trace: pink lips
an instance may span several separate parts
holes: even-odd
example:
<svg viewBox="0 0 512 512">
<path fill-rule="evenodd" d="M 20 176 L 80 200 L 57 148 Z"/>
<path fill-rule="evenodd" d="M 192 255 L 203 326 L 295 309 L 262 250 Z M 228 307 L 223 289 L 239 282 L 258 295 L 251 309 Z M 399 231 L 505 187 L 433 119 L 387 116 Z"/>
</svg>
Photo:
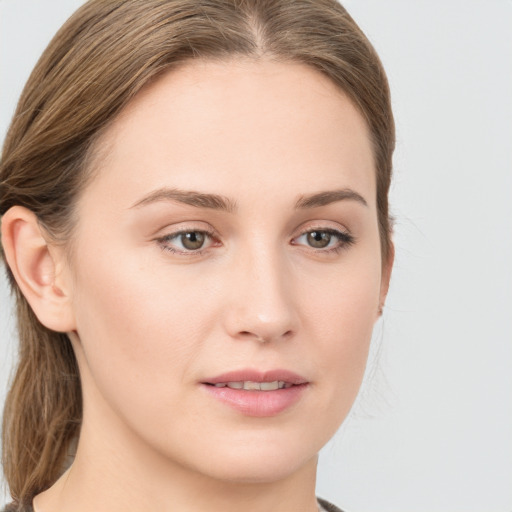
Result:
<svg viewBox="0 0 512 512">
<path fill-rule="evenodd" d="M 287 370 L 278 369 L 264 372 L 251 369 L 244 369 L 238 371 L 230 372 L 207 379 L 201 383 L 204 390 L 220 401 L 241 413 L 248 416 L 261 417 L 274 416 L 286 410 L 298 401 L 308 386 L 308 380 L 295 373 Z M 282 382 L 286 383 L 286 387 L 269 391 L 259 390 L 233 389 L 229 387 L 218 387 L 214 385 L 231 382 L 246 382 L 248 381 L 256 383 Z"/>
</svg>

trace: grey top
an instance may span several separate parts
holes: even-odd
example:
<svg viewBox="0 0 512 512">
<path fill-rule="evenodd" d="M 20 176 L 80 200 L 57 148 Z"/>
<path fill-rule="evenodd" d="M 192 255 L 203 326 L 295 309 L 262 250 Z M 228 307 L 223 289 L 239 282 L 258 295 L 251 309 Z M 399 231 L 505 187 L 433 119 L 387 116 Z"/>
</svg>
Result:
<svg viewBox="0 0 512 512">
<path fill-rule="evenodd" d="M 341 510 L 332 504 L 318 497 L 319 511 L 322 512 L 342 512 Z M 2 512 L 16 512 L 16 507 L 13 503 L 5 507 Z M 23 509 L 22 508 L 22 512 L 34 512 L 32 507 L 30 506 Z"/>
<path fill-rule="evenodd" d="M 327 501 L 320 498 L 316 498 L 318 499 L 319 508 L 320 512 L 343 512 L 343 511 L 334 505 Z"/>
</svg>

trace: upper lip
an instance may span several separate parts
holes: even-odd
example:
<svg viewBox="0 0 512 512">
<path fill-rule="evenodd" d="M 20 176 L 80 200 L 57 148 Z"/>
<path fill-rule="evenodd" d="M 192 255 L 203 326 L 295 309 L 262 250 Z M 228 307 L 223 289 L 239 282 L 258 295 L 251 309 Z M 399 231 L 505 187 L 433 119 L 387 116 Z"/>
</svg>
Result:
<svg viewBox="0 0 512 512">
<path fill-rule="evenodd" d="M 266 371 L 262 371 L 248 368 L 225 373 L 204 380 L 203 383 L 212 384 L 232 382 L 250 381 L 255 382 L 267 382 L 282 381 L 296 385 L 308 383 L 307 379 L 296 373 L 285 369 L 275 369 Z"/>
</svg>

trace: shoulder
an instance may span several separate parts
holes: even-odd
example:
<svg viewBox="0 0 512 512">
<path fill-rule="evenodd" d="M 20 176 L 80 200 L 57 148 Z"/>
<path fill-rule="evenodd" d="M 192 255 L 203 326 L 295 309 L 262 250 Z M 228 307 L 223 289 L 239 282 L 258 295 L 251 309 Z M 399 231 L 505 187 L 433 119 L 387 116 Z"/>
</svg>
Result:
<svg viewBox="0 0 512 512">
<path fill-rule="evenodd" d="M 323 499 L 319 498 L 317 498 L 320 508 L 320 512 L 343 512 L 343 511 L 334 505 L 327 501 Z"/>
<path fill-rule="evenodd" d="M 318 502 L 320 507 L 320 512 L 343 512 L 339 508 L 323 499 L 318 498 Z M 32 507 L 27 507 L 20 509 L 13 504 L 9 504 L 0 512 L 33 512 Z"/>
</svg>

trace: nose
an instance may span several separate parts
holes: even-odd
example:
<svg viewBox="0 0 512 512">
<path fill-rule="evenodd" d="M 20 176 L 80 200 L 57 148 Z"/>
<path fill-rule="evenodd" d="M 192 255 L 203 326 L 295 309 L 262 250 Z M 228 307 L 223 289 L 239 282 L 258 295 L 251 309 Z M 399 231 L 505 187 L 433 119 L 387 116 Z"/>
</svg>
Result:
<svg viewBox="0 0 512 512">
<path fill-rule="evenodd" d="M 225 328 L 231 338 L 268 342 L 283 340 L 292 337 L 298 327 L 298 318 L 291 284 L 285 263 L 278 253 L 270 250 L 260 250 L 249 255 L 239 255 L 229 277 L 231 290 L 225 312 Z"/>
</svg>

